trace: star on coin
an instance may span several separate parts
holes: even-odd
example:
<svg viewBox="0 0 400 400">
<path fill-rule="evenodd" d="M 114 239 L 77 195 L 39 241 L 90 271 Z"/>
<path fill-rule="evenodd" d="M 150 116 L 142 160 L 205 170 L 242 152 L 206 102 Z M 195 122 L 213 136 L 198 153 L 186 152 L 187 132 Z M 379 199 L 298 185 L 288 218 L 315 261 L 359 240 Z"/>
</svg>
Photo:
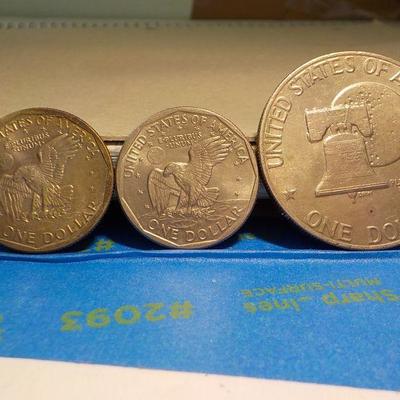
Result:
<svg viewBox="0 0 400 400">
<path fill-rule="evenodd" d="M 217 244 L 238 230 L 245 221 L 253 208 L 258 188 L 258 175 L 257 162 L 253 151 L 245 135 L 228 120 L 210 111 L 189 107 L 179 107 L 165 110 L 149 118 L 143 125 L 139 126 L 125 142 L 122 148 L 117 167 L 117 187 L 122 206 L 130 222 L 147 237 L 158 243 L 172 248 L 191 249 L 208 247 Z M 167 120 L 179 119 L 184 120 L 183 131 L 179 131 L 178 125 L 174 123 L 168 129 L 168 136 L 171 140 L 162 140 L 164 136 L 150 138 L 149 126 L 160 127 Z M 229 133 L 231 140 L 240 151 L 238 156 L 229 152 L 233 146 L 223 135 L 224 131 Z M 128 154 L 144 158 L 143 163 L 134 165 Z M 153 145 L 139 146 L 149 139 Z M 241 163 L 241 157 L 245 157 L 248 162 Z M 238 177 L 242 177 L 240 182 L 234 181 Z M 137 170 L 141 177 L 137 180 Z M 215 119 L 215 125 L 209 125 Z M 232 166 L 236 160 L 236 167 Z M 143 195 L 138 191 L 143 190 Z"/>
<path fill-rule="evenodd" d="M 77 117 L 59 110 L 44 108 L 32 108 L 15 112 L 0 119 L 0 132 L 7 132 L 7 138 L 2 139 L 0 145 L 0 222 L 1 231 L 0 243 L 18 251 L 33 253 L 46 252 L 62 249 L 82 239 L 96 226 L 107 208 L 112 196 L 114 171 L 109 151 L 98 133 Z M 14 237 L 12 241 L 7 241 L 2 228 L 9 224 L 17 232 L 29 231 L 32 240 Z M 79 135 L 75 135 L 71 130 L 60 131 L 61 120 L 64 125 L 68 123 L 73 124 Z M 1 147 L 8 138 L 12 146 L 12 154 Z M 14 160 L 14 153 L 21 149 L 25 155 Z M 56 237 L 56 233 L 63 231 L 67 225 L 69 234 Z M 29 121 L 28 131 L 20 125 Z M 46 120 L 46 130 L 40 125 Z M 90 161 L 89 168 L 86 161 L 88 156 Z M 21 137 L 22 131 L 27 136 Z M 46 236 L 45 240 L 38 239 Z M 94 176 L 90 175 L 93 170 Z"/>
<path fill-rule="evenodd" d="M 137 194 L 143 195 L 144 193 L 144 191 L 140 189 L 139 188 L 137 192 L 139 193 Z"/>
<path fill-rule="evenodd" d="M 283 192 L 282 193 L 284 194 L 285 198 L 288 202 L 288 200 L 293 200 L 295 199 L 294 196 L 296 192 L 296 189 L 287 189 Z"/>
<path fill-rule="evenodd" d="M 396 136 L 400 128 L 400 97 L 394 81 L 400 81 L 400 62 L 373 53 L 357 51 L 327 54 L 307 62 L 297 68 L 282 81 L 267 102 L 259 126 L 258 150 L 261 170 L 266 184 L 277 201 L 289 218 L 311 235 L 332 245 L 351 250 L 372 250 L 385 249 L 400 245 L 400 236 L 397 228 L 386 231 L 390 224 L 395 223 L 391 216 L 400 217 L 400 203 L 397 196 L 389 189 L 391 177 L 400 176 L 400 142 Z M 332 80 L 315 80 L 311 86 L 300 84 L 301 78 L 321 65 L 328 65 L 340 59 L 343 64 L 341 68 L 351 72 L 346 80 L 334 73 L 327 72 Z M 297 123 L 279 123 L 271 136 L 271 121 L 276 115 L 276 108 L 283 105 L 284 121 L 303 121 L 301 130 Z M 388 74 L 370 73 L 364 68 L 384 64 Z M 365 196 L 370 196 L 374 194 L 374 200 L 360 201 Z M 351 68 L 345 68 L 346 60 L 351 60 Z M 299 89 L 293 87 L 293 82 L 299 83 Z M 300 191 L 293 192 L 294 184 Z M 372 202 L 378 211 L 371 209 Z M 283 146 L 282 137 L 286 138 Z"/>
</svg>

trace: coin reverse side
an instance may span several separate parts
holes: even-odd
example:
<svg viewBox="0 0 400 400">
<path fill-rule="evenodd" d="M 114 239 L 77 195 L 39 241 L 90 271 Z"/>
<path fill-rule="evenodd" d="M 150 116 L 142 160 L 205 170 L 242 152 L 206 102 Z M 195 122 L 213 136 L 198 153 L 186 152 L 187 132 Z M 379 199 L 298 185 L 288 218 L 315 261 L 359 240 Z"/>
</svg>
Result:
<svg viewBox="0 0 400 400">
<path fill-rule="evenodd" d="M 117 166 L 117 189 L 122 206 L 133 225 L 147 237 L 164 246 L 176 248 L 201 248 L 217 244 L 237 231 L 247 218 L 254 205 L 258 184 L 258 172 L 256 159 L 247 140 L 241 131 L 228 120 L 213 112 L 202 109 L 189 107 L 180 107 L 165 110 L 153 116 L 134 131 L 123 147 Z"/>
<path fill-rule="evenodd" d="M 4 117 L 0 120 L 0 243 L 16 250 L 30 252 L 47 252 L 57 250 L 73 244 L 91 231 L 103 215 L 109 203 L 113 187 L 113 173 L 111 159 L 107 149 L 97 133 L 88 125 L 77 117 L 62 111 L 44 108 L 33 108 L 19 111 Z"/>
<path fill-rule="evenodd" d="M 325 55 L 308 62 L 289 75 L 274 92 L 264 110 L 259 129 L 259 156 L 263 176 L 272 194 L 290 218 L 312 235 L 333 245 L 349 249 L 376 249 L 393 247 L 400 243 L 400 63 L 383 56 L 364 52 L 350 51 Z"/>
</svg>

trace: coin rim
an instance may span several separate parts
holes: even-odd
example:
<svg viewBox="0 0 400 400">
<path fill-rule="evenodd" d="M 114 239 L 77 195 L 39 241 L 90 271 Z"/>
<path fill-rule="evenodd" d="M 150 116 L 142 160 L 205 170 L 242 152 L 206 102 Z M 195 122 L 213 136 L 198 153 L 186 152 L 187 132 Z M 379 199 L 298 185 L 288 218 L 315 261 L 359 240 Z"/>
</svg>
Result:
<svg viewBox="0 0 400 400">
<path fill-rule="evenodd" d="M 372 57 L 392 63 L 400 68 L 400 62 L 386 56 L 371 52 L 363 51 L 350 51 L 333 52 L 311 59 L 294 70 L 281 81 L 269 98 L 264 108 L 259 122 L 257 144 L 257 157 L 261 173 L 262 180 L 266 189 L 274 201 L 283 212 L 284 216 L 296 225 L 303 231 L 315 238 L 330 245 L 347 250 L 367 250 L 371 251 L 375 250 L 392 248 L 400 245 L 400 238 L 399 240 L 381 245 L 369 245 L 347 244 L 334 239 L 330 239 L 325 236 L 319 236 L 309 227 L 299 218 L 288 213 L 283 205 L 278 199 L 276 194 L 270 183 L 270 179 L 262 155 L 262 140 L 263 132 L 265 127 L 266 119 L 274 102 L 282 90 L 294 76 L 301 72 L 308 67 L 313 65 L 317 62 L 334 57 L 354 55 L 352 56 L 359 56 Z"/>
<path fill-rule="evenodd" d="M 28 245 L 20 244 L 14 246 L 13 243 L 5 242 L 0 236 L 0 243 L 6 247 L 15 250 L 26 253 L 48 253 L 58 251 L 69 247 L 75 244 L 84 238 L 92 232 L 101 220 L 109 206 L 112 196 L 114 184 L 114 174 L 111 156 L 108 149 L 103 141 L 97 131 L 86 122 L 73 114 L 59 109 L 44 107 L 32 107 L 13 112 L 0 118 L 0 124 L 4 124 L 8 119 L 12 119 L 19 115 L 29 113 L 34 115 L 50 113 L 62 116 L 88 131 L 91 133 L 103 157 L 109 172 L 105 188 L 104 199 L 102 204 L 102 208 L 93 222 L 80 231 L 78 236 L 71 241 L 62 242 L 55 245 L 51 245 L 38 249 L 29 247 Z"/>
<path fill-rule="evenodd" d="M 118 198 L 122 208 L 128 219 L 135 229 L 153 242 L 166 248 L 191 250 L 211 247 L 224 241 L 235 234 L 243 225 L 247 220 L 254 208 L 259 184 L 259 171 L 256 157 L 250 143 L 245 135 L 233 122 L 217 113 L 208 109 L 190 106 L 180 106 L 165 109 L 151 116 L 137 127 L 132 132 L 125 141 L 119 155 L 116 171 L 116 185 Z M 250 159 L 255 175 L 255 180 L 246 214 L 243 216 L 242 220 L 235 229 L 221 236 L 217 239 L 209 240 L 192 244 L 180 245 L 146 231 L 123 197 L 123 159 L 134 141 L 143 129 L 152 122 L 157 120 L 165 116 L 178 111 L 195 112 L 208 114 L 220 119 L 227 125 L 239 136 L 244 140 L 247 150 L 250 155 Z"/>
</svg>

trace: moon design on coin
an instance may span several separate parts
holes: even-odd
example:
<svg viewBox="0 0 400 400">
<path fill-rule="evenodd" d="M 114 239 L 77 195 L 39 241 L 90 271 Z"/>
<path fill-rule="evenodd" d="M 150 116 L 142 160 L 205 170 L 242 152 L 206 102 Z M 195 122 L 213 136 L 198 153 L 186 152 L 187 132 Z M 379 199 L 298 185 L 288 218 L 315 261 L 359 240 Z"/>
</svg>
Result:
<svg viewBox="0 0 400 400">
<path fill-rule="evenodd" d="M 110 201 L 113 188 L 113 173 L 110 155 L 99 135 L 86 123 L 73 115 L 59 110 L 43 108 L 33 108 L 19 111 L 4 117 L 0 120 L 0 148 L 7 146 L 8 152 L 0 154 L 0 243 L 19 251 L 32 252 L 48 252 L 64 248 L 76 242 L 88 234 L 101 219 Z M 92 175 L 90 171 L 96 171 L 96 176 Z"/>
<path fill-rule="evenodd" d="M 173 248 L 191 249 L 208 247 L 219 243 L 233 234 L 240 228 L 250 214 L 255 201 L 258 185 L 258 170 L 255 156 L 246 137 L 238 128 L 225 118 L 208 110 L 191 107 L 179 107 L 165 110 L 151 117 L 135 130 L 122 148 L 117 167 L 117 186 L 119 198 L 126 215 L 134 226 L 147 237 L 159 244 Z"/>
<path fill-rule="evenodd" d="M 351 51 L 328 54 L 314 59 L 299 67 L 283 80 L 270 98 L 264 110 L 259 127 L 258 151 L 261 170 L 266 185 L 287 216 L 308 233 L 332 245 L 348 249 L 368 250 L 389 248 L 400 245 L 400 63 L 385 56 L 359 51 Z M 295 188 L 294 196 L 288 191 Z"/>
<path fill-rule="evenodd" d="M 2 153 L 0 153 L 0 173 L 8 171 L 12 169 L 14 165 L 14 157 L 10 154 L 6 152 Z"/>
<path fill-rule="evenodd" d="M 392 88 L 384 84 L 373 82 L 361 82 L 349 86 L 343 89 L 333 100 L 332 105 L 347 104 L 347 105 L 365 103 L 368 111 L 368 115 L 374 134 L 370 138 L 366 138 L 365 142 L 370 160 L 372 166 L 384 166 L 392 163 L 400 159 L 400 142 L 399 138 L 400 130 L 400 95 Z"/>
<path fill-rule="evenodd" d="M 147 158 L 149 162 L 153 165 L 157 165 L 161 164 L 165 161 L 166 155 L 165 151 L 163 148 L 156 146 L 150 148 L 147 154 Z"/>
</svg>

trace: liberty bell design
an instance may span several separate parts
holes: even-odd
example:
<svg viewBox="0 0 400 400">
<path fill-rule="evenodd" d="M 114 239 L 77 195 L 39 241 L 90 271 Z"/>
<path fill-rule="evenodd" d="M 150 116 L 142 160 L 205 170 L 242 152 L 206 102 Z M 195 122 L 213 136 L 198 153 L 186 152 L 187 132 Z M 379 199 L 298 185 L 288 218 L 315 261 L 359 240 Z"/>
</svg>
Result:
<svg viewBox="0 0 400 400">
<path fill-rule="evenodd" d="M 318 142 L 323 140 L 323 148 L 325 159 L 325 172 L 315 191 L 316 196 L 324 196 L 355 192 L 388 187 L 388 182 L 380 178 L 371 166 L 364 139 L 373 135 L 373 131 L 370 122 L 367 108 L 364 102 L 351 105 L 340 105 L 327 108 L 305 110 L 307 129 L 307 137 L 310 143 Z"/>
</svg>

